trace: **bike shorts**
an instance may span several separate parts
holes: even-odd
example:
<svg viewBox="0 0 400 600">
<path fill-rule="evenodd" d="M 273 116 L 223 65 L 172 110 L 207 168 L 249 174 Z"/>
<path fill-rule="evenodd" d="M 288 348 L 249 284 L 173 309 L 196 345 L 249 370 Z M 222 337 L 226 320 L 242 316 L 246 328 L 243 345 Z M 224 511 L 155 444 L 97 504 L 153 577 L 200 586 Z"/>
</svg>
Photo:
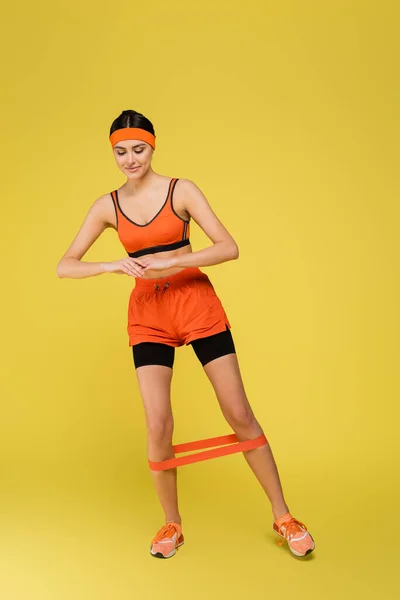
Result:
<svg viewBox="0 0 400 600">
<path fill-rule="evenodd" d="M 230 329 L 226 325 L 226 331 L 206 337 L 197 339 L 190 342 L 196 355 L 203 367 L 211 361 L 222 356 L 236 353 L 235 346 Z M 149 365 L 161 365 L 173 368 L 175 356 L 175 347 L 160 343 L 152 342 L 143 342 L 132 346 L 134 364 L 136 369 L 142 366 Z"/>
</svg>

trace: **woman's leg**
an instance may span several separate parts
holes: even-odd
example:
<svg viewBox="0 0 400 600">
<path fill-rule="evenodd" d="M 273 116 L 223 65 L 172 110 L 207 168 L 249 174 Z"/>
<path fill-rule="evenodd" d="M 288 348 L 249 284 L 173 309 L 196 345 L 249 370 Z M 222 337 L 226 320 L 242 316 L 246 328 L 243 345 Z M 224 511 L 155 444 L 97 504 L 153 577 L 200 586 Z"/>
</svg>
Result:
<svg viewBox="0 0 400 600">
<path fill-rule="evenodd" d="M 172 445 L 172 437 L 174 424 L 170 396 L 173 369 L 163 365 L 145 365 L 137 368 L 136 372 L 144 407 L 148 438 L 148 458 L 152 461 L 161 461 L 175 457 Z M 181 518 L 178 507 L 177 484 L 177 468 L 161 471 L 151 471 L 152 476 L 156 490 L 165 514 L 166 522 L 171 521 L 181 524 Z"/>
<path fill-rule="evenodd" d="M 257 438 L 263 431 L 252 411 L 244 389 L 236 353 L 231 353 L 212 360 L 204 366 L 205 373 L 212 384 L 224 416 L 240 440 Z M 285 501 L 277 467 L 269 444 L 243 453 L 245 458 L 270 500 L 274 519 L 277 519 L 290 511 Z"/>
</svg>

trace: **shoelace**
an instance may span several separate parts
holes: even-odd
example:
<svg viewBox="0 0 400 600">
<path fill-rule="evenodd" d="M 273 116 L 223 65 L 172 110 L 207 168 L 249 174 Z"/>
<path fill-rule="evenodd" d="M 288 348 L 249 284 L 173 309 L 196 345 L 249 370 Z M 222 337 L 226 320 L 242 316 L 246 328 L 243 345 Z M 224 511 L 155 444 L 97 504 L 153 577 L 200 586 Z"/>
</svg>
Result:
<svg viewBox="0 0 400 600">
<path fill-rule="evenodd" d="M 164 286 L 162 290 L 162 292 L 163 294 L 168 287 L 169 287 L 170 283 L 171 282 L 167 282 Z M 158 285 L 159 284 L 154 284 L 154 286 L 157 291 L 161 291 Z"/>
<path fill-rule="evenodd" d="M 162 539 L 167 538 L 172 538 L 175 533 L 177 533 L 179 538 L 179 533 L 178 529 L 176 525 L 172 523 L 168 523 L 162 527 L 156 535 L 152 541 L 153 542 L 161 541 Z"/>
<path fill-rule="evenodd" d="M 284 526 L 285 528 L 285 533 L 283 539 L 278 539 L 277 541 L 278 545 L 283 545 L 286 539 L 289 541 L 289 535 L 293 536 L 296 531 L 303 531 L 302 528 L 307 532 L 307 528 L 305 524 L 301 522 L 296 518 L 292 517 L 289 521 L 282 523 L 281 527 Z"/>
</svg>

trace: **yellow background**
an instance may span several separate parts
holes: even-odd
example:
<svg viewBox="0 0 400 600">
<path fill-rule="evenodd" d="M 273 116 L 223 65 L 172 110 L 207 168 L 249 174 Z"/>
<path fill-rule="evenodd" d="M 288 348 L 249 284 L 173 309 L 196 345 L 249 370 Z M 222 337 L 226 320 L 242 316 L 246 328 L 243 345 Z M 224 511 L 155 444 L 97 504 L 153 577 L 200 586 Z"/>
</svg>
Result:
<svg viewBox="0 0 400 600">
<path fill-rule="evenodd" d="M 394 598 L 398 539 L 399 297 L 398 15 L 395 2 L 291 1 L 116 2 L 59 1 L 34 3 L 25 1 L 3 8 L 2 25 L 2 255 L 0 595 L 5 600 L 98 600 L 208 598 Z M 126 276 L 107 275 L 79 280 L 57 279 L 56 266 L 95 199 L 124 183 L 108 142 L 109 124 L 125 108 L 140 111 L 154 122 L 158 143 L 152 166 L 158 173 L 195 180 L 239 245 L 240 260 L 206 268 L 230 319 L 247 395 L 274 451 L 289 509 L 313 534 L 317 550 L 305 560 L 298 560 L 276 543 L 269 501 L 240 454 L 181 468 L 178 473 L 180 503 L 186 543 L 171 561 L 154 560 L 149 553 L 150 541 L 164 520 L 147 465 L 145 421 L 126 331 L 127 300 L 134 281 Z M 190 346 L 176 351 L 173 385 L 175 443 L 229 433 L 212 389 Z M 83 258 L 92 261 L 115 260 L 126 255 L 114 231 L 108 229 Z M 194 251 L 211 244 L 195 223 L 191 235 Z"/>
</svg>

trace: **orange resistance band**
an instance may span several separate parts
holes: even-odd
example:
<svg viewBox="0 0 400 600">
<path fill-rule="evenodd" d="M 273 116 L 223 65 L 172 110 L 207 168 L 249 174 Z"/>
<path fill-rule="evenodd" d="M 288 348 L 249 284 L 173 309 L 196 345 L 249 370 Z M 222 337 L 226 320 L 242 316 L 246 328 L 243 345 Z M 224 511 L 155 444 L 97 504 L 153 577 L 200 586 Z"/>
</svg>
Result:
<svg viewBox="0 0 400 600">
<path fill-rule="evenodd" d="M 140 140 L 145 142 L 155 149 L 155 136 L 149 132 L 141 128 L 123 128 L 115 131 L 111 134 L 109 138 L 113 148 L 119 141 L 128 140 Z"/>
<path fill-rule="evenodd" d="M 268 444 L 264 433 L 254 439 L 239 442 L 237 435 L 233 434 L 175 445 L 172 447 L 176 454 L 188 451 L 225 445 L 225 448 L 218 448 L 178 458 L 174 458 L 159 462 L 148 461 L 151 470 L 156 471 L 166 470 L 180 466 L 236 453 L 250 450 Z M 229 442 L 237 442 L 232 444 Z"/>
</svg>

